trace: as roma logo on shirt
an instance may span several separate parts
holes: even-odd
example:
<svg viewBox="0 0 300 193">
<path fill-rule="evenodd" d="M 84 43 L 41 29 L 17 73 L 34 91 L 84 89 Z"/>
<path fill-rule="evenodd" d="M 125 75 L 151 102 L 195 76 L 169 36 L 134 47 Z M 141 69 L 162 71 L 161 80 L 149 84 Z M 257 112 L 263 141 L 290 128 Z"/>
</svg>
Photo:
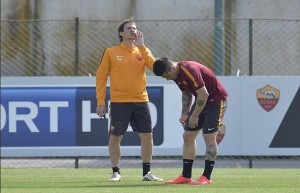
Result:
<svg viewBox="0 0 300 193">
<path fill-rule="evenodd" d="M 143 55 L 139 54 L 138 53 L 137 58 L 140 62 L 142 60 L 142 56 Z"/>
<path fill-rule="evenodd" d="M 280 90 L 277 89 L 269 85 L 267 85 L 264 87 L 259 89 L 258 88 L 256 93 L 258 101 L 262 108 L 268 112 L 272 110 L 277 104 L 279 100 L 280 96 Z"/>
</svg>

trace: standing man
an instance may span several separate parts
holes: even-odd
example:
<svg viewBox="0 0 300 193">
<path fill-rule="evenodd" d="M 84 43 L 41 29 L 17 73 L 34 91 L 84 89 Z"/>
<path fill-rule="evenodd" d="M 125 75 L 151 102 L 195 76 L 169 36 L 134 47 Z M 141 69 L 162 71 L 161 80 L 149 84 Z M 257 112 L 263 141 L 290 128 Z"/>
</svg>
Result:
<svg viewBox="0 0 300 193">
<path fill-rule="evenodd" d="M 160 76 L 169 80 L 174 80 L 182 92 L 182 109 L 181 116 L 179 120 L 185 130 L 183 134 L 184 143 L 183 148 L 183 170 L 181 175 L 175 179 L 165 182 L 167 184 L 212 184 L 211 175 L 217 156 L 217 145 L 216 138 L 218 127 L 222 125 L 221 121 L 222 121 L 226 108 L 226 99 L 228 95 L 226 91 L 211 70 L 210 70 L 205 66 L 194 61 L 188 61 L 174 62 L 164 57 L 157 59 L 153 65 L 153 71 L 156 76 Z M 203 174 L 195 181 L 192 180 L 192 166 L 196 156 L 196 138 L 202 128 L 204 140 L 206 145 L 205 162 L 205 166 Z M 192 106 L 192 97 L 194 94 L 195 100 Z"/>
<path fill-rule="evenodd" d="M 149 100 L 146 88 L 146 75 L 145 73 L 146 67 L 152 71 L 153 69 L 154 58 L 149 50 L 144 44 L 143 33 L 137 30 L 137 27 L 133 19 L 127 19 L 121 23 L 118 29 L 118 34 L 121 44 L 110 48 L 106 49 L 96 74 L 96 79 L 97 105 L 96 112 L 99 117 L 105 117 L 106 111 L 106 106 L 105 102 L 107 78 L 110 77 L 110 108 L 109 151 L 113 173 L 110 181 L 115 182 L 121 180 L 120 168 L 119 166 L 121 157 L 120 144 L 130 122 L 134 131 L 139 133 L 141 144 L 141 156 L 143 168 L 143 181 L 163 181 L 163 179 L 157 177 L 149 171 L 152 159 L 153 141 L 152 127 L 150 113 L 148 103 Z"/>
</svg>

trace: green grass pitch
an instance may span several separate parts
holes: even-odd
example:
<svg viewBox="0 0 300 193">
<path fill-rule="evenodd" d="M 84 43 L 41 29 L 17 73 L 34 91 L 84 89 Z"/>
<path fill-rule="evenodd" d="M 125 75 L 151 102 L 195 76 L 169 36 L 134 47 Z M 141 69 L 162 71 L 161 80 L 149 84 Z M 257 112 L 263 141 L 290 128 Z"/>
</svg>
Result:
<svg viewBox="0 0 300 193">
<path fill-rule="evenodd" d="M 141 182 L 141 168 L 122 168 L 122 182 L 107 182 L 112 173 L 109 167 L 105 169 L 101 168 L 88 169 L 84 168 L 76 169 L 61 169 L 57 168 L 53 169 L 37 168 L 32 169 L 28 168 L 17 169 L 1 168 L 1 192 L 4 193 L 178 193 L 193 193 L 195 192 L 216 193 L 300 193 L 300 169 L 247 169 L 235 168 L 229 169 L 219 168 L 215 168 L 212 176 L 213 184 L 204 186 L 182 185 L 166 185 L 162 182 Z M 169 180 L 180 175 L 181 168 L 152 168 L 152 172 L 166 180 Z M 193 179 L 198 178 L 203 169 L 195 168 L 193 171 Z"/>
</svg>

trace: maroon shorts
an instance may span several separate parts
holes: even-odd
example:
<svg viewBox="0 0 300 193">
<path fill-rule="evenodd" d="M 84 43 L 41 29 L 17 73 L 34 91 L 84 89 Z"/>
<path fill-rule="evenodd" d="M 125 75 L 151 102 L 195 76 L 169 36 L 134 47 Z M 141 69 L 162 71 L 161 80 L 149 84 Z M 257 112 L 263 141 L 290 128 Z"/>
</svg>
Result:
<svg viewBox="0 0 300 193">
<path fill-rule="evenodd" d="M 128 128 L 129 124 L 130 124 L 133 130 L 134 131 L 140 133 L 151 133 L 152 131 L 152 124 L 151 120 L 149 107 L 147 102 L 120 103 L 112 102 L 110 105 L 110 128 L 109 132 L 110 134 L 119 135 L 124 135 Z"/>
<path fill-rule="evenodd" d="M 192 128 L 188 127 L 189 123 L 188 122 L 190 116 L 194 109 L 195 105 L 194 103 L 189 113 L 189 115 L 186 123 L 184 129 L 187 131 L 194 131 L 203 129 L 203 133 L 206 134 L 213 133 L 217 131 L 218 130 L 218 126 L 221 126 L 222 125 L 222 121 L 227 107 L 227 102 L 226 100 L 222 100 L 211 104 L 203 109 L 204 110 L 200 113 L 199 118 L 198 127 L 194 128 Z"/>
</svg>

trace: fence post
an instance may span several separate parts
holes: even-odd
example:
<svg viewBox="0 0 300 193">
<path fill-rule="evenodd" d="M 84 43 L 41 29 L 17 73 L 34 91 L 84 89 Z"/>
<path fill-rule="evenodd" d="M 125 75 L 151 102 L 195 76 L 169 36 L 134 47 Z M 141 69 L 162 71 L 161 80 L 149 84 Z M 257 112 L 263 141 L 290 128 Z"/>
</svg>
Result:
<svg viewBox="0 0 300 193">
<path fill-rule="evenodd" d="M 249 168 L 253 168 L 253 157 L 251 156 L 249 156 L 249 161 L 248 159 L 249 163 Z"/>
<path fill-rule="evenodd" d="M 77 16 L 75 19 L 75 64 L 74 75 L 77 76 L 78 76 L 79 66 L 79 19 Z"/>
<path fill-rule="evenodd" d="M 253 44 L 252 39 L 253 41 L 252 37 L 253 39 L 252 34 L 253 36 L 252 31 L 252 19 L 249 19 L 249 76 L 252 76 L 253 72 Z"/>
<path fill-rule="evenodd" d="M 37 60 L 37 51 L 38 43 L 40 36 L 40 31 L 38 27 L 37 26 L 37 21 L 39 18 L 39 12 L 38 7 L 39 7 L 38 3 L 40 3 L 36 0 L 34 2 L 34 6 L 33 21 L 34 19 L 33 23 L 34 27 L 33 25 L 33 54 L 34 62 L 33 67 L 34 71 L 33 72 L 33 76 L 37 76 L 38 74 L 38 70 L 37 65 L 38 67 Z"/>
<path fill-rule="evenodd" d="M 215 35 L 215 71 L 216 75 L 224 75 L 224 22 L 223 11 L 224 9 L 223 4 L 223 0 L 215 0 L 215 27 L 214 31 Z"/>
<path fill-rule="evenodd" d="M 76 169 L 79 168 L 79 157 L 75 157 L 75 167 Z"/>
</svg>

